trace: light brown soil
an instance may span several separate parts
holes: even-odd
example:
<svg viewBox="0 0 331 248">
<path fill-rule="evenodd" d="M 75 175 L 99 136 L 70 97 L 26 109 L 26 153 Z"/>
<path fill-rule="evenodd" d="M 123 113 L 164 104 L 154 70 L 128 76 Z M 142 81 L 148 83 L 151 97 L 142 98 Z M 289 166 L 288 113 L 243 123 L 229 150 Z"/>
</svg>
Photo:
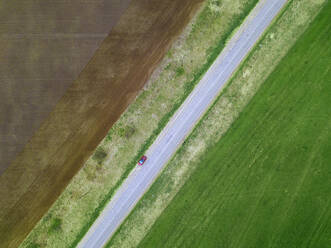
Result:
<svg viewBox="0 0 331 248">
<path fill-rule="evenodd" d="M 91 58 L 96 50 L 127 7 L 130 0 L 98 0 L 94 1 L 76 0 L 67 1 L 37 0 L 30 1 L 12 0 L 10 1 L 2 1 L 0 5 L 0 174 L 5 170 L 40 126 L 51 111 Z"/>
<path fill-rule="evenodd" d="M 196 11 L 203 0 L 133 0 L 125 13 L 102 44 L 76 81 L 69 88 L 56 106 L 54 110 L 26 146 L 23 151 L 0 177 L 0 243 L 5 247 L 16 247 L 53 203 L 74 175 L 78 171 L 113 124 L 136 96 L 173 41 L 179 34 Z"/>
</svg>

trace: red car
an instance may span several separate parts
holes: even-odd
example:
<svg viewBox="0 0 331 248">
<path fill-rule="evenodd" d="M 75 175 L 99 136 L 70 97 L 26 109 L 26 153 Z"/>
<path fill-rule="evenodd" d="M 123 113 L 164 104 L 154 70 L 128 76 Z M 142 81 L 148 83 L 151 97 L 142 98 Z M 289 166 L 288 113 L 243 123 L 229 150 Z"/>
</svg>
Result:
<svg viewBox="0 0 331 248">
<path fill-rule="evenodd" d="M 138 165 L 142 166 L 145 162 L 147 159 L 148 158 L 144 155 L 145 156 L 142 156 L 138 162 Z"/>
</svg>

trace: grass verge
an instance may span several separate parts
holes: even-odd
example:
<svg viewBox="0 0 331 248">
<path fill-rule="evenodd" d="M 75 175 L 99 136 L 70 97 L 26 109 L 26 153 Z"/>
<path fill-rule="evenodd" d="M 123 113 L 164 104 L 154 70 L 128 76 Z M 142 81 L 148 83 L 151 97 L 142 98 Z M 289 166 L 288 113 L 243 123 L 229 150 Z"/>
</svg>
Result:
<svg viewBox="0 0 331 248">
<path fill-rule="evenodd" d="M 222 94 L 190 136 L 171 162 L 162 173 L 150 190 L 143 198 L 120 228 L 111 241 L 107 246 L 120 247 L 135 247 L 144 236 L 154 222 L 178 191 L 185 181 L 199 164 L 202 155 L 206 150 L 206 148 L 212 146 L 227 130 L 267 77 L 305 29 L 321 7 L 324 2 L 300 1 L 293 0 L 287 7 L 277 21 L 272 25 L 251 54 L 246 60 Z"/>
<path fill-rule="evenodd" d="M 232 33 L 240 24 L 257 2 L 257 0 L 234 1 L 226 0 L 207 0 L 203 6 L 199 14 L 187 28 L 181 38 L 177 41 L 150 80 L 145 89 L 114 126 L 97 149 L 95 154 L 89 159 L 84 167 L 74 178 L 70 184 L 47 214 L 38 224 L 20 247 L 28 247 L 32 244 L 44 247 L 75 247 L 79 241 L 84 235 L 117 189 L 135 166 L 137 160 L 152 143 L 174 113 L 192 90 L 202 76 L 223 48 Z M 61 220 L 61 228 L 58 232 L 44 233 L 53 223 L 55 218 Z"/>
</svg>

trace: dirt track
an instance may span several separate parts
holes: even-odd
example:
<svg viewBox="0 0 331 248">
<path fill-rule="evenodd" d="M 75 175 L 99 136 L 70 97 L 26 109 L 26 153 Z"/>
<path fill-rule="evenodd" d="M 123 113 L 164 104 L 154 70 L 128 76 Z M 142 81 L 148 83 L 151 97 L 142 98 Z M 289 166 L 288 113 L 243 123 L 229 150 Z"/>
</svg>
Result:
<svg viewBox="0 0 331 248">
<path fill-rule="evenodd" d="M 5 247 L 16 247 L 56 199 L 73 176 L 81 167 L 110 128 L 136 96 L 173 41 L 191 18 L 203 0 L 165 0 L 161 2 L 157 0 L 133 0 L 128 9 L 106 39 L 75 82 L 69 88 L 56 106 L 54 110 L 18 157 L 0 177 L 0 243 Z"/>
<path fill-rule="evenodd" d="M 0 174 L 5 170 L 28 141 L 38 129 L 51 111 L 91 58 L 96 50 L 127 7 L 130 0 L 98 0 L 92 1 L 78 0 L 66 1 L 38 0 L 28 1 L 13 0 L 9 1 L 2 1 L 0 9 Z"/>
</svg>

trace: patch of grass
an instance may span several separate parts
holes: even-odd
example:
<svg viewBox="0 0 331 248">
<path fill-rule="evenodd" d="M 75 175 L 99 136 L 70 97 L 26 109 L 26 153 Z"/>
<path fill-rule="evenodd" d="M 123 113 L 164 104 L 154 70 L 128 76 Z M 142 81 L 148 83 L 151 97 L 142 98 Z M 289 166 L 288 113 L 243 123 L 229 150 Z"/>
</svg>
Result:
<svg viewBox="0 0 331 248">
<path fill-rule="evenodd" d="M 173 56 L 173 54 L 171 50 L 169 50 L 166 55 L 167 57 L 172 58 Z"/>
<path fill-rule="evenodd" d="M 197 247 L 329 247 L 331 233 L 329 228 L 331 212 L 329 192 L 330 184 L 328 178 L 330 174 L 331 150 L 331 97 L 330 66 L 331 49 L 328 45 L 330 33 L 329 29 L 331 5 L 328 3 L 313 23 L 270 76 L 224 137 L 201 158 L 199 169 L 194 172 L 142 241 L 138 247 L 176 247 L 180 246 Z"/>
<path fill-rule="evenodd" d="M 170 70 L 171 66 L 171 63 L 167 64 L 167 66 L 165 68 L 165 70 Z"/>
<path fill-rule="evenodd" d="M 39 244 L 35 243 L 31 243 L 26 247 L 29 248 L 41 248 L 41 246 Z"/>
<path fill-rule="evenodd" d="M 60 231 L 61 229 L 62 221 L 63 220 L 59 218 L 55 218 L 51 220 L 51 224 L 49 228 L 48 233 L 51 233 L 49 234 Z"/>
<path fill-rule="evenodd" d="M 184 75 L 185 71 L 183 67 L 181 66 L 177 68 L 176 71 L 176 77 L 180 77 L 180 76 Z"/>
<path fill-rule="evenodd" d="M 97 161 L 98 164 L 101 164 L 103 162 L 107 155 L 106 151 L 101 147 L 98 147 L 93 155 L 92 159 L 93 158 L 96 162 Z"/>
<path fill-rule="evenodd" d="M 145 235 L 158 217 L 177 193 L 189 176 L 193 173 L 196 168 L 200 168 L 201 155 L 208 151 L 207 147 L 214 145 L 217 140 L 221 138 L 231 125 L 268 76 L 273 71 L 277 64 L 286 54 L 297 39 L 303 32 L 319 11 L 323 2 L 316 3 L 309 0 L 297 1 L 292 1 L 283 9 L 282 13 L 264 35 L 261 40 L 244 62 L 218 98 L 206 113 L 204 118 L 198 124 L 171 161 L 169 163 L 148 192 L 144 196 L 115 234 L 111 240 L 107 247 L 135 247 Z"/>
<path fill-rule="evenodd" d="M 107 142 L 111 142 L 112 141 L 112 137 L 114 132 L 113 133 L 113 129 L 111 129 L 107 134 L 105 138 L 106 143 Z"/>
<path fill-rule="evenodd" d="M 134 135 L 136 131 L 135 127 L 131 126 L 127 126 L 125 132 L 125 137 L 128 139 L 132 137 L 132 135 Z"/>
</svg>

